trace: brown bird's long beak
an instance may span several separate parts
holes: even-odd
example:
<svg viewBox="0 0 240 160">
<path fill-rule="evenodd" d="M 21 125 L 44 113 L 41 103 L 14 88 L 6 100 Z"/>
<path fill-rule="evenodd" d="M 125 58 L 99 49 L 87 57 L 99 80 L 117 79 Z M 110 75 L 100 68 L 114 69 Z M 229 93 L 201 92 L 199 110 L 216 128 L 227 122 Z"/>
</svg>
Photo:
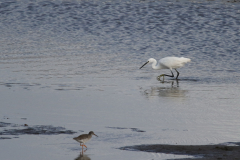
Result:
<svg viewBox="0 0 240 160">
<path fill-rule="evenodd" d="M 94 135 L 98 137 L 95 133 Z"/>
<path fill-rule="evenodd" d="M 142 65 L 139 69 L 141 69 L 143 67 L 148 63 L 150 62 L 148 60 L 146 63 Z"/>
</svg>

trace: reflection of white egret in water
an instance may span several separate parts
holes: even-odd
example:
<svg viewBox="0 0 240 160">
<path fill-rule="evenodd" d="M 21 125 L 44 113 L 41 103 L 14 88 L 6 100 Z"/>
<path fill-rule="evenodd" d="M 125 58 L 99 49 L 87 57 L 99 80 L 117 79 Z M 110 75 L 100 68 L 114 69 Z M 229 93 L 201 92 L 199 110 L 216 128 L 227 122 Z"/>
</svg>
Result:
<svg viewBox="0 0 240 160">
<path fill-rule="evenodd" d="M 77 160 L 91 160 L 85 153 L 84 155 L 82 151 L 81 154 L 76 158 L 74 159 Z"/>
<path fill-rule="evenodd" d="M 181 90 L 178 86 L 178 81 L 171 81 L 169 85 L 170 86 L 163 87 L 162 85 L 161 87 L 157 86 L 152 87 L 149 89 L 147 89 L 143 91 L 143 96 L 144 94 L 147 98 L 151 99 L 149 98 L 160 97 L 167 97 L 180 98 L 185 97 L 185 96 L 188 91 L 186 90 Z"/>
</svg>

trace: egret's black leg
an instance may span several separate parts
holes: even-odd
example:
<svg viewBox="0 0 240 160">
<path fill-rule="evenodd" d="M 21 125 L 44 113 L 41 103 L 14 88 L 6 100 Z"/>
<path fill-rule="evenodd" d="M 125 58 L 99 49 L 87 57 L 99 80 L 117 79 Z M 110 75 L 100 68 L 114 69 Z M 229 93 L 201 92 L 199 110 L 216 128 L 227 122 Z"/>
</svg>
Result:
<svg viewBox="0 0 240 160">
<path fill-rule="evenodd" d="M 164 80 L 164 76 L 173 77 L 174 77 L 174 75 L 172 71 L 173 70 L 170 70 L 172 74 L 173 75 L 169 75 L 163 74 L 157 77 L 160 81 L 161 76 L 162 78 L 163 76 L 163 82 Z"/>
<path fill-rule="evenodd" d="M 174 77 L 174 75 L 172 71 L 173 70 L 170 70 L 172 74 L 173 75 L 168 75 L 164 74 L 164 76 L 173 77 Z"/>
<path fill-rule="evenodd" d="M 177 71 L 177 75 L 176 79 L 178 79 L 179 73 L 175 68 L 176 73 Z"/>
</svg>

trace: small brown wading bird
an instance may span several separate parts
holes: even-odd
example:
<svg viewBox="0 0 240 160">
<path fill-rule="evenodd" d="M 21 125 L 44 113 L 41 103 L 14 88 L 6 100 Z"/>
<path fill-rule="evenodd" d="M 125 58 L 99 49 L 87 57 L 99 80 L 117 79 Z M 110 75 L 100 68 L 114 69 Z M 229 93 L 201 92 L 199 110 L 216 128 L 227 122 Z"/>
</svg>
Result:
<svg viewBox="0 0 240 160">
<path fill-rule="evenodd" d="M 92 135 L 94 135 L 98 137 L 93 131 L 91 131 L 87 134 L 83 134 L 77 137 L 73 138 L 75 140 L 80 143 L 80 146 L 82 146 L 82 150 L 83 150 L 83 146 L 85 146 L 87 149 L 87 146 L 83 143 L 85 143 L 91 139 Z"/>
</svg>

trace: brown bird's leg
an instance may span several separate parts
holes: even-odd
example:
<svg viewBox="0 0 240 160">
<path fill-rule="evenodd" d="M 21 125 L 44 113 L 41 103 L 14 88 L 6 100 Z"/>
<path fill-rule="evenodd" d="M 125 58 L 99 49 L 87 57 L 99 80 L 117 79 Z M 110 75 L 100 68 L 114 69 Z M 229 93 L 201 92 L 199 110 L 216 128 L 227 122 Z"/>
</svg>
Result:
<svg viewBox="0 0 240 160">
<path fill-rule="evenodd" d="M 81 145 L 81 144 L 80 142 L 80 146 L 82 146 L 82 150 L 83 152 L 83 145 Z"/>
<path fill-rule="evenodd" d="M 85 146 L 87 149 L 87 147 L 84 143 L 83 146 Z"/>
</svg>

